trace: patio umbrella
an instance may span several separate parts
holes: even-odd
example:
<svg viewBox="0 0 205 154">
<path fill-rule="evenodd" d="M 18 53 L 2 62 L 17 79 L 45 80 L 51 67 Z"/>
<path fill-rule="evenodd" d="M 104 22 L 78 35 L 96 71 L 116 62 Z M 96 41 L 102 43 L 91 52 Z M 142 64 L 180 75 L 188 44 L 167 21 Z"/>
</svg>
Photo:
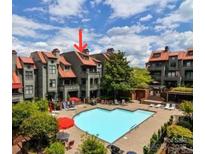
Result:
<svg viewBox="0 0 205 154">
<path fill-rule="evenodd" d="M 70 128 L 74 126 L 74 120 L 70 118 L 66 117 L 61 117 L 57 119 L 58 123 L 58 128 L 61 129 L 65 129 Z"/>
<path fill-rule="evenodd" d="M 78 102 L 82 101 L 81 100 L 80 98 L 76 97 L 70 97 L 69 101 Z"/>
</svg>

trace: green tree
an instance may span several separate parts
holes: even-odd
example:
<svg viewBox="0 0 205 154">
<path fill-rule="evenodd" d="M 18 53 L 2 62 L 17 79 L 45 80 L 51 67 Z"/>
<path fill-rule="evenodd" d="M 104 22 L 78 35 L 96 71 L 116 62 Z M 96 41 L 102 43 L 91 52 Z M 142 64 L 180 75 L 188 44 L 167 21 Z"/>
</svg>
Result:
<svg viewBox="0 0 205 154">
<path fill-rule="evenodd" d="M 44 99 L 41 99 L 34 102 L 37 104 L 38 108 L 38 110 L 43 112 L 48 111 L 48 100 Z"/>
<path fill-rule="evenodd" d="M 59 142 L 56 142 L 52 143 L 47 149 L 46 147 L 45 154 L 64 154 L 65 153 L 65 149 L 63 144 Z"/>
<path fill-rule="evenodd" d="M 135 88 L 147 88 L 149 84 L 152 80 L 152 79 L 149 73 L 146 69 L 140 68 L 134 68 L 132 72 L 132 87 Z"/>
<path fill-rule="evenodd" d="M 49 138 L 53 138 L 57 132 L 57 120 L 53 117 L 47 113 L 45 112 L 37 112 L 33 114 L 28 118 L 23 121 L 20 127 L 20 132 L 21 134 L 26 136 L 30 136 L 32 139 L 37 141 L 37 149 L 38 151 L 40 147 L 41 149 L 42 142 L 48 143 Z"/>
<path fill-rule="evenodd" d="M 193 105 L 191 101 L 183 101 L 179 106 L 179 108 L 183 111 L 186 116 L 192 116 L 193 110 Z"/>
<path fill-rule="evenodd" d="M 107 93 L 114 95 L 114 97 L 115 99 L 118 95 L 120 91 L 128 91 L 131 87 L 131 76 L 132 68 L 127 64 L 129 63 L 125 57 L 123 52 L 119 51 L 117 52 L 119 53 L 114 53 L 110 55 L 109 60 L 105 62 L 104 68 L 105 72 L 102 78 L 102 87 Z"/>
<path fill-rule="evenodd" d="M 12 127 L 16 129 L 18 129 L 21 124 L 24 120 L 28 118 L 34 113 L 38 111 L 38 107 L 37 105 L 33 103 L 28 101 L 23 101 L 25 102 L 21 102 L 17 104 L 14 104 L 12 107 Z"/>
<path fill-rule="evenodd" d="M 80 145 L 79 146 L 79 150 L 80 154 L 105 154 L 107 153 L 107 149 L 103 143 L 98 139 L 96 138 L 98 137 L 91 135 L 93 136 L 86 135 L 83 139 L 82 141 L 84 142 Z"/>
<path fill-rule="evenodd" d="M 193 137 L 193 133 L 188 129 L 181 126 L 176 125 L 172 125 L 167 128 L 167 132 L 168 136 L 172 138 L 174 137 L 179 138 L 183 137 L 184 138 L 192 139 Z"/>
</svg>

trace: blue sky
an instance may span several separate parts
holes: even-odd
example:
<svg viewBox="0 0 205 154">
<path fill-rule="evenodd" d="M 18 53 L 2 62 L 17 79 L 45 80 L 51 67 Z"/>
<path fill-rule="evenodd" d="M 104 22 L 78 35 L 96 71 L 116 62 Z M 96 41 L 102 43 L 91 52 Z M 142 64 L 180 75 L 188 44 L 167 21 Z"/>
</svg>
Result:
<svg viewBox="0 0 205 154">
<path fill-rule="evenodd" d="M 21 55 L 28 55 L 32 52 L 37 50 L 50 51 L 55 48 L 59 48 L 63 52 L 74 50 L 73 46 L 78 40 L 78 29 L 83 27 L 84 42 L 88 43 L 88 47 L 92 53 L 104 52 L 108 48 L 112 47 L 117 50 L 121 50 L 125 52 L 131 66 L 138 66 L 143 67 L 149 56 L 151 51 L 161 49 L 168 45 L 171 50 L 186 50 L 186 48 L 192 47 L 192 26 L 193 22 L 192 9 L 192 0 L 124 0 L 49 0 L 13 0 L 13 19 L 13 48 Z"/>
</svg>

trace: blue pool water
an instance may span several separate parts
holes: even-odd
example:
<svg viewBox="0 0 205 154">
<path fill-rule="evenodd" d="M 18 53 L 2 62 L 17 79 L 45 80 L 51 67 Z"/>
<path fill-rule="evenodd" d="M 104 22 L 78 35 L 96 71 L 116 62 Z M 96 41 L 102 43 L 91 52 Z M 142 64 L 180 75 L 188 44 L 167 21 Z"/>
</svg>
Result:
<svg viewBox="0 0 205 154">
<path fill-rule="evenodd" d="M 114 142 L 116 140 L 135 127 L 154 114 L 154 112 L 147 111 L 141 110 L 137 110 L 133 112 L 121 109 L 117 109 L 110 111 L 104 109 L 98 108 L 82 112 L 74 117 L 75 123 L 77 127 L 90 134 L 94 135 L 98 135 L 98 137 L 110 143 Z"/>
</svg>

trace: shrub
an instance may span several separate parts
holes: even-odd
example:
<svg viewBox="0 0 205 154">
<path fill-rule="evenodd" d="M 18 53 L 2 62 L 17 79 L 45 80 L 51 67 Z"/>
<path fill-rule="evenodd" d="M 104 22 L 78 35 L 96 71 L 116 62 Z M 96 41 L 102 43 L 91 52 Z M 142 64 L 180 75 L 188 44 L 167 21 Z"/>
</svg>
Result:
<svg viewBox="0 0 205 154">
<path fill-rule="evenodd" d="M 149 148 L 146 146 L 143 147 L 143 152 L 144 154 L 148 154 L 149 152 Z"/>
<path fill-rule="evenodd" d="M 49 138 L 55 137 L 55 135 L 57 132 L 57 122 L 55 118 L 49 115 L 45 112 L 37 112 L 30 117 L 23 121 L 23 122 L 20 127 L 20 132 L 22 135 L 29 136 L 33 139 L 36 140 L 37 144 L 37 149 L 42 146 L 42 143 L 48 143 Z"/>
<path fill-rule="evenodd" d="M 82 140 L 83 142 L 80 146 L 79 144 L 79 148 L 80 154 L 105 154 L 107 153 L 107 149 L 102 142 L 98 139 L 97 138 L 97 137 L 92 135 L 92 136 L 85 135 L 87 136 Z"/>
<path fill-rule="evenodd" d="M 179 125 L 183 127 L 187 128 L 192 131 L 193 131 L 193 124 L 191 122 L 183 120 L 180 121 L 176 124 Z"/>
<path fill-rule="evenodd" d="M 193 88 L 185 87 L 176 87 L 174 88 L 170 91 L 177 92 L 192 92 L 193 90 Z"/>
<path fill-rule="evenodd" d="M 172 137 L 182 138 L 180 137 L 192 139 L 193 137 L 193 136 L 192 132 L 188 129 L 181 126 L 176 125 L 172 125 L 168 127 L 167 130 L 168 137 L 174 138 Z"/>
<path fill-rule="evenodd" d="M 48 101 L 44 99 L 39 99 L 41 100 L 37 100 L 35 103 L 37 104 L 38 108 L 39 111 L 43 112 L 48 111 Z"/>
<path fill-rule="evenodd" d="M 179 106 L 179 108 L 183 111 L 185 115 L 190 116 L 192 115 L 193 111 L 193 105 L 191 101 L 183 101 Z"/>
<path fill-rule="evenodd" d="M 24 120 L 28 118 L 34 113 L 38 111 L 38 107 L 37 105 L 33 103 L 28 101 L 23 101 L 25 102 L 21 102 L 12 106 L 12 126 L 15 128 L 19 128 L 21 124 Z"/>
<path fill-rule="evenodd" d="M 51 144 L 49 148 L 46 148 L 45 153 L 46 154 L 64 154 L 65 153 L 65 149 L 63 144 L 59 142 L 55 142 Z"/>
</svg>

